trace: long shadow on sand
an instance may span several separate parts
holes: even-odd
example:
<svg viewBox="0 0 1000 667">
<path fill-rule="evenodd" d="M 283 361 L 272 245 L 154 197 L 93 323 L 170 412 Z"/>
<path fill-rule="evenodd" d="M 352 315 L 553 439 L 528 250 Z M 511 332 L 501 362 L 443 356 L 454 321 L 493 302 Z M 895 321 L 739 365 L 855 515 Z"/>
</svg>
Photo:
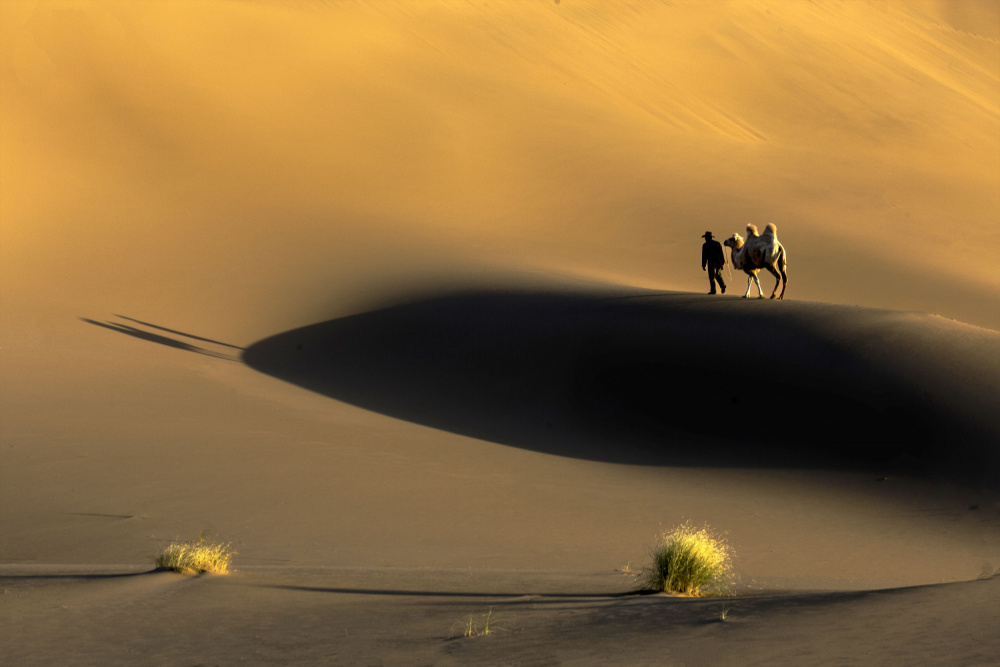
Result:
<svg viewBox="0 0 1000 667">
<path fill-rule="evenodd" d="M 445 294 L 285 332 L 248 346 L 242 358 L 252 368 L 339 400 L 413 422 L 490 441 L 558 455 L 621 463 L 715 466 L 805 467 L 870 470 L 879 473 L 944 471 L 956 477 L 996 479 L 998 417 L 990 408 L 1000 386 L 1000 357 L 996 333 L 919 314 L 800 302 L 770 302 L 674 293 L 510 290 Z"/>
<path fill-rule="evenodd" d="M 173 348 L 229 361 L 235 361 L 239 360 L 233 354 L 220 352 L 195 345 L 164 335 L 144 330 L 133 326 L 111 321 L 100 322 L 92 319 L 80 317 L 80 320 L 86 323 L 147 341 Z M 200 341 L 238 350 L 244 349 L 236 346 L 151 324 L 120 315 L 115 316 L 151 328 Z"/>
<path fill-rule="evenodd" d="M 146 571 L 136 572 L 94 573 L 68 573 L 46 574 L 6 574 L 0 573 L 0 581 L 56 580 L 104 580 L 143 577 L 160 572 L 165 570 L 158 568 Z"/>
<path fill-rule="evenodd" d="M 344 595 L 433 598 L 483 598 L 517 600 L 529 597 L 533 603 L 538 604 L 547 601 L 561 602 L 569 600 L 605 600 L 630 597 L 636 595 L 635 591 L 616 593 L 576 593 L 496 592 L 462 591 L 412 590 L 367 588 L 327 587 L 285 585 L 270 585 L 268 588 L 304 592 L 326 593 Z"/>
</svg>

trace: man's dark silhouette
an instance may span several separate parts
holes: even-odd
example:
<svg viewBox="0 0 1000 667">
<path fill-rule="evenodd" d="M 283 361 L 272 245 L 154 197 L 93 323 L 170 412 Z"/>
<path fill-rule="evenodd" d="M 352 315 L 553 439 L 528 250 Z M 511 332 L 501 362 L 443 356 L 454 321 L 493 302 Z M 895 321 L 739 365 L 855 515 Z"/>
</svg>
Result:
<svg viewBox="0 0 1000 667">
<path fill-rule="evenodd" d="M 706 239 L 702 249 L 702 267 L 704 271 L 707 267 L 711 290 L 708 294 L 716 294 L 716 280 L 721 288 L 723 294 L 726 290 L 726 286 L 722 278 L 721 270 L 726 264 L 725 256 L 721 244 L 713 239 L 713 234 L 709 231 L 702 236 Z"/>
</svg>

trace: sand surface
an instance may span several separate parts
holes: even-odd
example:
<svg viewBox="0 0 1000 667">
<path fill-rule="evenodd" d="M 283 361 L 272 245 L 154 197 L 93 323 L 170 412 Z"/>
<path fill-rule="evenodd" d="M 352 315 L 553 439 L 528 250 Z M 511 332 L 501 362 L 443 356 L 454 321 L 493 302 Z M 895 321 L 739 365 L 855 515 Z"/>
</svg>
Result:
<svg viewBox="0 0 1000 667">
<path fill-rule="evenodd" d="M 13 2 L 0 3 L 0 663 L 9 664 L 607 664 L 989 664 L 1000 660 L 996 571 L 1000 564 L 1000 17 L 995 2 L 510 2 Z M 656 533 L 686 520 L 722 531 L 737 555 L 733 600 L 632 595 Z M 741 300 L 745 279 L 733 273 L 726 296 L 709 297 L 698 254 L 705 229 L 720 238 L 774 221 L 790 260 L 785 301 Z M 150 570 L 162 545 L 203 535 L 235 545 L 235 574 L 194 578 Z M 493 612 L 495 633 L 464 638 L 462 626 Z"/>
<path fill-rule="evenodd" d="M 396 569 L 271 569 L 220 577 L 188 578 L 171 573 L 142 574 L 119 570 L 116 574 L 52 575 L 37 569 L 13 578 L 0 574 L 18 608 L 24 633 L 5 655 L 13 663 L 36 663 L 41 655 L 54 662 L 81 664 L 133 663 L 184 664 L 484 664 L 711 664 L 734 665 L 805 664 L 992 664 L 1000 647 L 995 631 L 995 605 L 1000 579 L 879 591 L 741 596 L 730 600 L 626 595 L 628 580 L 615 573 L 467 572 Z M 489 619 L 489 634 L 464 635 L 470 627 L 482 634 Z"/>
</svg>

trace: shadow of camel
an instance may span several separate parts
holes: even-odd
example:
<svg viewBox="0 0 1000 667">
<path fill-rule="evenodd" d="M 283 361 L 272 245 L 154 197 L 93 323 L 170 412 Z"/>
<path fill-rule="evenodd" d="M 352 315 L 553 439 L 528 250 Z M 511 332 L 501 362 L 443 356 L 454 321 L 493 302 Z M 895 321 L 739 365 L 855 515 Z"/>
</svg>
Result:
<svg viewBox="0 0 1000 667">
<path fill-rule="evenodd" d="M 251 368 L 345 402 L 431 427 L 551 454 L 618 463 L 705 466 L 809 467 L 868 470 L 879 473 L 947 471 L 962 476 L 996 472 L 997 417 L 979 415 L 998 385 L 996 348 L 962 341 L 967 331 L 938 331 L 930 316 L 805 302 L 762 302 L 674 293 L 622 293 L 513 290 L 445 294 L 281 333 L 248 347 L 242 357 Z M 954 359 L 971 351 L 992 364 L 987 374 L 951 383 Z"/>
</svg>

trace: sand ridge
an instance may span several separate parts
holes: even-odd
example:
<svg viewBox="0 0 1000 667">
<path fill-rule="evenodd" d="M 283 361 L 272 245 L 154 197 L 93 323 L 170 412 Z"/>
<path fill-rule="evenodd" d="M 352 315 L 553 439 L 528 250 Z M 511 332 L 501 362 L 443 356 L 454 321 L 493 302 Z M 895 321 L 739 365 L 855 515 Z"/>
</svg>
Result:
<svg viewBox="0 0 1000 667">
<path fill-rule="evenodd" d="M 822 466 L 823 459 L 835 465 L 894 465 L 902 458 L 930 470 L 991 475 L 998 469 L 994 444 L 1000 433 L 991 405 L 1000 387 L 1000 337 L 992 331 L 913 314 L 804 303 L 757 303 L 731 298 L 707 299 L 685 294 L 615 291 L 559 292 L 501 290 L 438 295 L 388 309 L 293 330 L 251 345 L 241 358 L 253 368 L 341 400 L 447 430 L 566 455 L 675 465 L 689 459 L 705 465 Z M 646 443 L 646 456 L 625 453 L 634 436 Z M 691 453 L 683 435 L 703 441 L 704 455 Z M 608 434 L 604 445 L 589 446 L 594 431 Z M 720 419 L 730 425 L 722 431 L 708 426 Z M 954 459 L 949 465 L 936 451 Z"/>
</svg>

